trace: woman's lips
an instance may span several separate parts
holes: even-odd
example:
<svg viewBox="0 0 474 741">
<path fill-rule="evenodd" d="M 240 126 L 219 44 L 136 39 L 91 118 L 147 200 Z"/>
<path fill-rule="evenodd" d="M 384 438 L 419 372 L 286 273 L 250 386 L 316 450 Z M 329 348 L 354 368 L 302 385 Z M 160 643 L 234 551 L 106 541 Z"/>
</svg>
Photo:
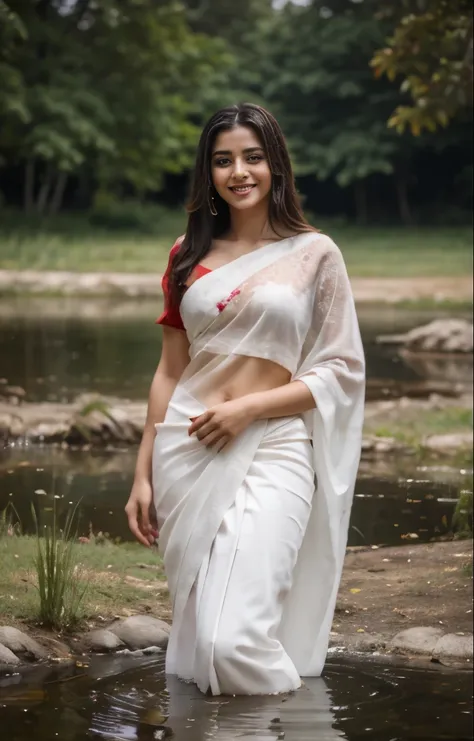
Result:
<svg viewBox="0 0 474 741">
<path fill-rule="evenodd" d="M 251 185 L 241 186 L 234 186 L 230 187 L 230 190 L 235 194 L 242 197 L 248 195 L 256 185 L 252 184 Z"/>
</svg>

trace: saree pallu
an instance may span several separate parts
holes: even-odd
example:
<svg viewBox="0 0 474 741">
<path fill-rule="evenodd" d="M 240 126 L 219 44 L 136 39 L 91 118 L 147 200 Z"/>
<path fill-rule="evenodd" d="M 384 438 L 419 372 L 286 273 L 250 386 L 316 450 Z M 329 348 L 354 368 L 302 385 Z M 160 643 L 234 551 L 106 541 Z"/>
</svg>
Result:
<svg viewBox="0 0 474 741">
<path fill-rule="evenodd" d="M 265 246 L 203 276 L 185 292 L 180 310 L 190 343 L 190 362 L 172 397 L 163 423 L 157 425 L 153 456 L 153 489 L 160 535 L 159 541 L 173 606 L 173 622 L 167 656 L 167 672 L 196 683 L 201 690 L 219 694 L 273 694 L 299 688 L 301 676 L 320 675 L 324 665 L 345 548 L 355 477 L 359 460 L 364 396 L 364 360 L 352 297 L 343 261 L 337 248 L 326 236 L 310 233 Z M 243 356 L 264 358 L 290 370 L 292 379 L 304 382 L 314 396 L 316 408 L 304 415 L 256 422 L 218 454 L 187 434 L 191 418 L 206 410 L 206 397 L 229 377 Z"/>
</svg>

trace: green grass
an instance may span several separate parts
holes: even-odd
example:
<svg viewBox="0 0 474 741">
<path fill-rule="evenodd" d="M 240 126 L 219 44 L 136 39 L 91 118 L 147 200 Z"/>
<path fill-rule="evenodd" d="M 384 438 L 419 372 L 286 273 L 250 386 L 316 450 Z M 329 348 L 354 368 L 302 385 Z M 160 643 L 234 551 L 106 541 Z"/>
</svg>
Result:
<svg viewBox="0 0 474 741">
<path fill-rule="evenodd" d="M 451 406 L 441 409 L 424 409 L 413 406 L 398 410 L 396 416 L 384 411 L 374 417 L 370 417 L 366 420 L 364 433 L 381 437 L 392 437 L 401 442 L 411 446 L 420 447 L 424 438 L 429 436 L 462 432 L 469 432 L 472 428 L 472 410 L 464 407 Z"/>
<path fill-rule="evenodd" d="M 79 625 L 84 621 L 130 614 L 136 611 L 152 612 L 163 617 L 168 616 L 167 594 L 162 563 L 155 549 L 147 549 L 135 543 L 116 544 L 107 541 L 100 545 L 93 543 L 75 545 L 76 555 L 80 566 L 78 579 L 87 581 L 87 589 L 79 617 Z M 37 545 L 35 536 L 0 536 L 0 623 L 14 624 L 18 621 L 39 623 L 39 602 L 34 567 Z"/>
<path fill-rule="evenodd" d="M 151 233 L 121 229 L 111 230 L 89 224 L 86 216 L 63 215 L 48 222 L 27 220 L 20 214 L 9 213 L 0 215 L 0 269 L 65 270 L 91 272 L 143 272 L 161 273 L 165 267 L 169 251 L 176 237 L 183 233 L 185 225 L 185 212 L 159 209 Z M 470 227 L 403 228 L 399 227 L 360 227 L 316 220 L 317 226 L 335 240 L 341 248 L 352 276 L 373 277 L 460 276 L 472 274 L 472 231 Z"/>
</svg>

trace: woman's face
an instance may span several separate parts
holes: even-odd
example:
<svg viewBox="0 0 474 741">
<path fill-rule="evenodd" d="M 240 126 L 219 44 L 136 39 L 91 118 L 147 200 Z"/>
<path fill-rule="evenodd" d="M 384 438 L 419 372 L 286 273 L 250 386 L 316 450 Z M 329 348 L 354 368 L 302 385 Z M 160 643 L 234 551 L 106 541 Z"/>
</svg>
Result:
<svg viewBox="0 0 474 741">
<path fill-rule="evenodd" d="M 220 197 L 228 203 L 230 207 L 238 210 L 253 208 L 258 204 L 268 201 L 271 188 L 272 179 L 266 155 L 256 134 L 252 129 L 242 126 L 238 126 L 228 131 L 225 131 L 218 135 L 214 143 L 212 154 L 211 169 L 213 184 Z"/>
</svg>

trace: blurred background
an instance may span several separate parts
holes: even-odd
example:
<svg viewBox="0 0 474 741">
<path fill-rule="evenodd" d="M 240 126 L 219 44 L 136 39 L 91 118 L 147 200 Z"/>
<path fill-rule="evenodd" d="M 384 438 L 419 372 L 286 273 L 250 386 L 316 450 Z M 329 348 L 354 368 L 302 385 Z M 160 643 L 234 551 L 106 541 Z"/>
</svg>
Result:
<svg viewBox="0 0 474 741">
<path fill-rule="evenodd" d="M 262 103 L 278 117 L 290 144 L 301 199 L 314 224 L 333 231 L 350 253 L 363 235 L 361 249 L 347 259 L 357 273 L 377 275 L 388 271 L 463 274 L 470 266 L 469 257 L 472 190 L 472 2 L 457 0 L 181 0 L 0 0 L 0 267 L 88 270 L 161 270 L 165 254 L 185 223 L 183 209 L 198 136 L 205 120 L 218 108 L 238 100 Z M 412 230 L 424 226 L 423 238 Z M 411 266 L 401 265 L 409 254 Z M 350 231 L 351 226 L 373 229 Z"/>
<path fill-rule="evenodd" d="M 65 503 L 85 496 L 92 526 L 128 538 L 122 511 L 130 486 L 139 427 L 130 421 L 144 401 L 160 354 L 161 330 L 153 321 L 161 309 L 160 277 L 174 241 L 186 227 L 185 204 L 197 141 L 204 122 L 218 108 L 237 101 L 256 101 L 275 113 L 287 136 L 304 210 L 313 224 L 331 235 L 342 249 L 354 287 L 368 364 L 369 385 L 365 451 L 350 543 L 397 542 L 410 531 L 425 540 L 450 530 L 451 516 L 464 491 L 471 500 L 472 420 L 472 138 L 472 3 L 463 0 L 135 0 L 0 0 L 0 430 L 5 446 L 0 464 L 0 511 L 12 497 L 27 523 L 31 501 L 49 503 L 34 493 L 58 491 Z M 408 341 L 380 341 L 380 336 L 405 333 L 435 320 L 442 324 Z M 435 452 L 428 453 L 428 438 L 455 434 Z M 430 458 L 428 472 L 421 453 L 443 457 L 444 474 Z M 420 477 L 422 493 L 410 499 L 409 490 Z M 115 406 L 83 396 L 115 397 Z M 63 443 L 63 449 L 38 446 L 42 442 Z M 74 276 L 86 273 L 88 279 L 74 284 Z M 417 520 L 421 499 L 427 510 Z"/>
</svg>

